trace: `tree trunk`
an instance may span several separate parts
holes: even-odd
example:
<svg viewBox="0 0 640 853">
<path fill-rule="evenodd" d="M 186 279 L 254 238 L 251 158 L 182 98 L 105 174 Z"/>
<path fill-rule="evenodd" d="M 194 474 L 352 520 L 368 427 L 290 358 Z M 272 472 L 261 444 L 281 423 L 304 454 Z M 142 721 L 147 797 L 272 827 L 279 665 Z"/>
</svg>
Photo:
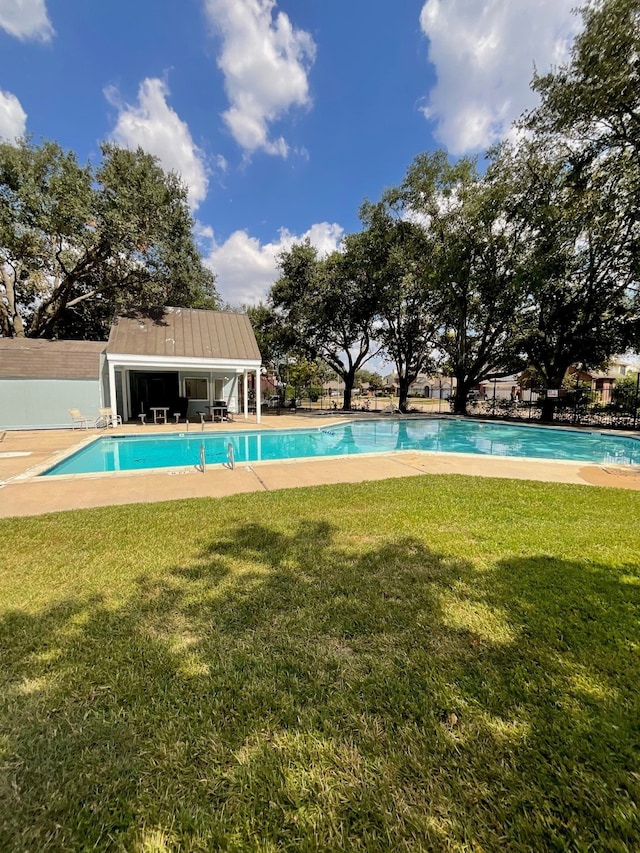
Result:
<svg viewBox="0 0 640 853">
<path fill-rule="evenodd" d="M 351 411 L 351 406 L 352 394 L 355 381 L 355 368 L 352 368 L 341 376 L 345 384 L 343 399 L 343 411 Z"/>
<path fill-rule="evenodd" d="M 343 411 L 351 411 L 351 405 L 352 391 L 353 385 L 348 385 L 345 380 L 345 387 L 343 397 Z"/>
<path fill-rule="evenodd" d="M 554 398 L 545 397 L 542 402 L 541 415 L 540 422 L 547 423 L 553 423 L 554 418 L 556 399 Z"/>
<path fill-rule="evenodd" d="M 454 398 L 453 413 L 460 415 L 466 415 L 467 395 L 468 395 L 469 387 L 462 377 L 456 376 L 456 390 Z"/>
<path fill-rule="evenodd" d="M 43 300 L 35 311 L 30 332 L 30 337 L 46 338 L 49 334 L 51 328 L 68 307 L 76 300 L 71 300 L 74 288 L 92 269 L 107 258 L 109 253 L 109 244 L 103 241 L 99 245 L 88 248 L 82 258 L 73 269 L 66 273 L 59 285 L 53 289 L 48 298 Z"/>
<path fill-rule="evenodd" d="M 409 378 L 406 376 L 399 376 L 399 409 L 402 414 L 406 413 L 408 408 L 407 399 L 408 401 Z"/>
<path fill-rule="evenodd" d="M 459 397 L 457 393 L 454 398 L 453 413 L 460 415 L 466 415 L 466 397 Z"/>
<path fill-rule="evenodd" d="M 15 278 L 9 275 L 8 270 L 2 269 L 2 283 L 4 287 L 7 304 L 5 307 L 4 327 L 6 336 L 11 337 L 25 337 L 24 328 L 21 316 L 16 309 L 15 300 Z"/>
<path fill-rule="evenodd" d="M 541 422 L 546 423 L 553 423 L 555 412 L 558 399 L 553 397 L 549 397 L 545 390 L 545 396 L 542 401 L 541 416 Z M 564 380 L 565 375 L 569 365 L 561 367 L 554 365 L 554 369 L 547 372 L 548 380 L 547 388 L 560 389 Z"/>
</svg>

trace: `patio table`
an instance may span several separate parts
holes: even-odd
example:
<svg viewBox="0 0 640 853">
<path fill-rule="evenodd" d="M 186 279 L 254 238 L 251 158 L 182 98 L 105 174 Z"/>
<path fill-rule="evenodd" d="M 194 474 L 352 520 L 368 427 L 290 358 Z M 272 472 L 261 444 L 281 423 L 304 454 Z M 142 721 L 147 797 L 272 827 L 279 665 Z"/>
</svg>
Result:
<svg viewBox="0 0 640 853">
<path fill-rule="evenodd" d="M 150 407 L 150 409 L 153 414 L 154 424 L 163 423 L 167 424 L 167 418 L 169 407 Z"/>
<path fill-rule="evenodd" d="M 208 409 L 212 419 L 215 423 L 216 420 L 223 421 L 227 416 L 227 406 L 211 405 L 207 405 L 207 409 Z"/>
</svg>

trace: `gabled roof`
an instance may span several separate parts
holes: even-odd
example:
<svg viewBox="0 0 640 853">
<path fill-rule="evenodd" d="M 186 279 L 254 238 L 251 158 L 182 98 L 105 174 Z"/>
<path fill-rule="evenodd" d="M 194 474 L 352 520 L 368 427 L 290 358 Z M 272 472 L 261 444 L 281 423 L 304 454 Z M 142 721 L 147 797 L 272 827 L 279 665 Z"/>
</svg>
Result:
<svg viewBox="0 0 640 853">
<path fill-rule="evenodd" d="M 98 380 L 100 372 L 100 354 L 105 350 L 105 341 L 54 341 L 30 338 L 0 338 L 0 379 L 91 379 Z"/>
<path fill-rule="evenodd" d="M 183 308 L 166 307 L 155 310 L 129 312 L 116 318 L 112 326 L 106 353 L 110 355 L 131 355 L 155 357 L 171 357 L 261 361 L 261 357 L 253 330 L 247 315 L 242 314 Z"/>
</svg>

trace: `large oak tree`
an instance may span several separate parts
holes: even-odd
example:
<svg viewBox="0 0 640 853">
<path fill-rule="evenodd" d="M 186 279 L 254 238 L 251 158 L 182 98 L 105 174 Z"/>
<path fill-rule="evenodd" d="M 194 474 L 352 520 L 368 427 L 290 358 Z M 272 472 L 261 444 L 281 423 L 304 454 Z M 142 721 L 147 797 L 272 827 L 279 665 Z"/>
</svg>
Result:
<svg viewBox="0 0 640 853">
<path fill-rule="evenodd" d="M 510 175 L 511 190 L 509 215 L 512 222 L 519 222 L 526 236 L 521 262 L 522 278 L 527 297 L 526 309 L 521 315 L 520 344 L 529 364 L 534 367 L 543 388 L 560 389 L 569 366 L 576 364 L 587 369 L 598 368 L 625 345 L 627 320 L 632 300 L 630 289 L 633 280 L 630 233 L 633 227 L 628 218 L 619 215 L 618 197 L 609 184 L 609 177 L 604 172 L 598 187 L 593 179 L 588 187 L 577 183 L 571 165 L 555 150 L 550 150 L 540 141 L 523 143 L 516 149 L 504 148 L 500 155 L 501 168 Z M 547 397 L 543 404 L 542 419 L 553 420 L 554 398 Z"/>
<path fill-rule="evenodd" d="M 421 372 L 430 369 L 438 331 L 437 299 L 433 287 L 431 252 L 432 241 L 426 229 L 402 217 L 402 208 L 397 212 L 385 194 L 382 201 L 376 204 L 365 203 L 359 213 L 365 227 L 361 233 L 349 235 L 345 238 L 346 255 L 356 274 L 365 280 L 367 288 L 376 295 L 378 321 L 374 330 L 375 338 L 381 345 L 381 353 L 394 363 L 398 376 L 400 412 L 407 412 L 409 387 Z"/>
<path fill-rule="evenodd" d="M 367 286 L 366 280 L 359 276 L 345 255 L 335 252 L 323 260 L 309 241 L 293 246 L 279 256 L 281 276 L 271 288 L 269 300 L 291 337 L 294 348 L 312 360 L 319 358 L 344 381 L 343 408 L 349 411 L 356 373 L 376 353 L 372 347 L 373 329 L 376 313 L 376 296 Z"/>
<path fill-rule="evenodd" d="M 405 216 L 421 222 L 429 237 L 430 288 L 433 304 L 431 310 L 438 319 L 439 329 L 436 343 L 446 369 L 456 378 L 455 412 L 462 414 L 466 411 L 468 393 L 478 383 L 512 373 L 522 365 L 519 342 L 520 330 L 519 317 L 525 302 L 519 265 L 523 244 L 523 231 L 520 225 L 509 221 L 505 214 L 510 183 L 498 169 L 481 178 L 472 161 L 464 158 L 452 165 L 444 152 L 420 154 L 410 166 L 403 184 L 394 193 L 394 203 L 404 205 Z"/>
<path fill-rule="evenodd" d="M 214 275 L 204 267 L 194 242 L 192 221 L 187 204 L 186 189 L 176 174 L 164 172 L 155 158 L 139 149 L 135 152 L 104 143 L 99 166 L 80 166 L 74 154 L 47 140 L 38 146 L 28 139 L 15 144 L 0 143 L 0 335 L 54 338 L 104 338 L 115 311 L 168 304 L 185 307 L 217 307 Z"/>
<path fill-rule="evenodd" d="M 633 309 L 619 314 L 619 325 L 628 343 L 640 350 L 640 143 L 640 5 L 637 0 L 603 0 L 588 3 L 579 10 L 585 26 L 574 42 L 569 61 L 548 74 L 534 77 L 533 87 L 541 96 L 541 104 L 525 116 L 522 123 L 557 152 L 562 152 L 573 187 L 600 199 L 595 217 L 601 219 L 605 207 L 610 221 L 614 215 L 618 221 L 617 248 L 610 240 L 611 228 L 606 238 L 617 257 L 614 262 L 621 270 L 620 257 L 624 257 L 627 267 L 622 272 L 622 280 L 634 302 Z"/>
</svg>

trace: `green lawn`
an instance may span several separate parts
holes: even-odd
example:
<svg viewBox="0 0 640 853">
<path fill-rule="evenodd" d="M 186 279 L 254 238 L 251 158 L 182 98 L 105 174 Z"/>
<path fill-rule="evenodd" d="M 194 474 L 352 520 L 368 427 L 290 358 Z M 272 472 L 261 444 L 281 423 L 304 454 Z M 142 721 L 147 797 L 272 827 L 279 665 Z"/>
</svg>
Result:
<svg viewBox="0 0 640 853">
<path fill-rule="evenodd" d="M 0 521 L 0 850 L 5 851 L 418 851 L 640 851 L 640 492 L 457 477 L 426 477 L 205 500 L 104 509 Z"/>
</svg>

